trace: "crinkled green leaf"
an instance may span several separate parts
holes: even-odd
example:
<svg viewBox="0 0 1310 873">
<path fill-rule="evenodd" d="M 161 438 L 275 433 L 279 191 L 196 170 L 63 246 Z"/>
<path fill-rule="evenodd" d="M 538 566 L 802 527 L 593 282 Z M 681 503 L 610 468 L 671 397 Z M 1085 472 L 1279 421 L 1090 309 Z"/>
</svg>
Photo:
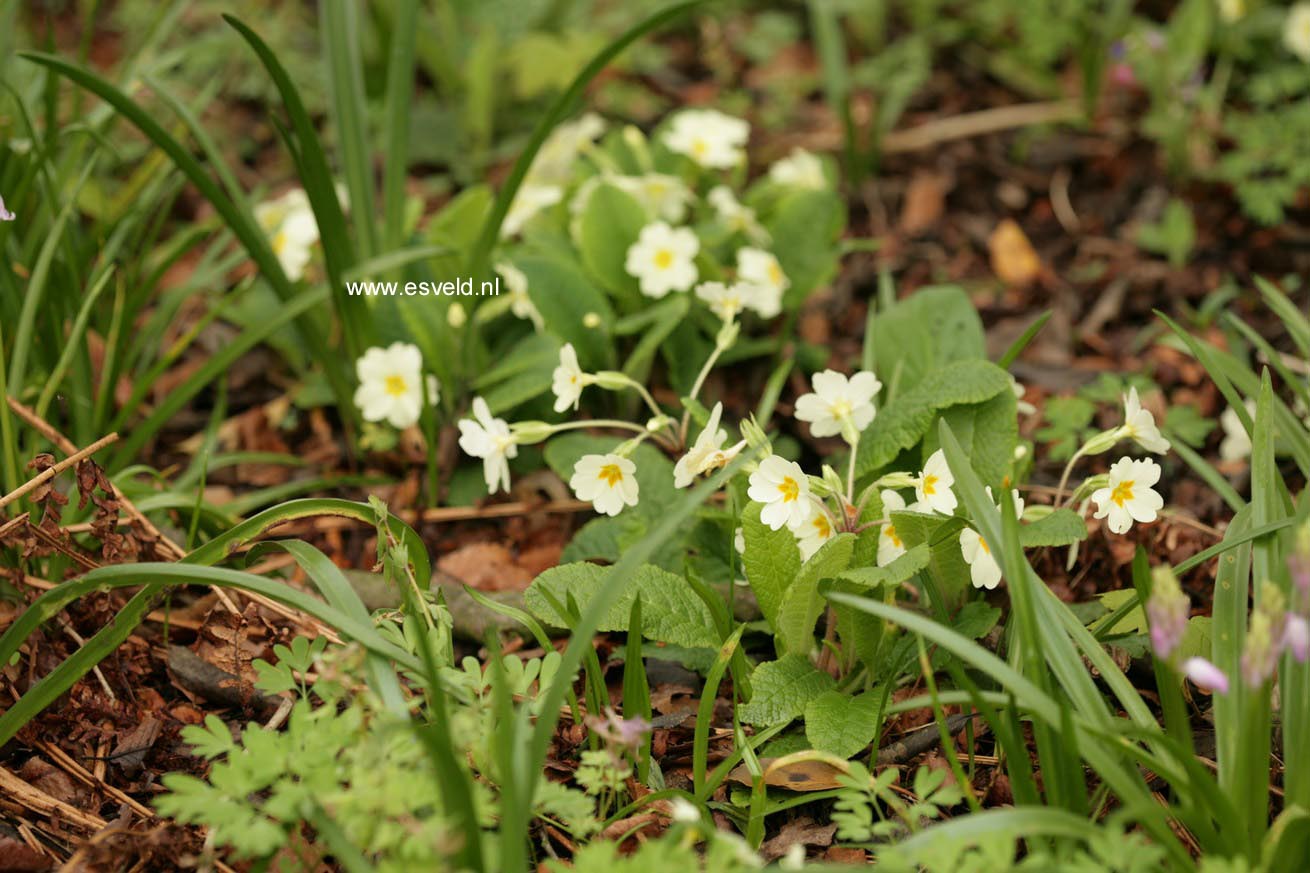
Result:
<svg viewBox="0 0 1310 873">
<path fill-rule="evenodd" d="M 904 450 L 912 447 L 923 440 L 939 411 L 963 404 L 981 404 L 1003 392 L 1010 393 L 1010 377 L 998 367 L 984 360 L 970 360 L 951 363 L 931 373 L 914 387 L 898 396 L 880 412 L 861 437 L 857 457 L 857 474 L 861 476 L 888 465 Z"/>
<path fill-rule="evenodd" d="M 824 607 L 824 598 L 819 592 L 819 584 L 822 580 L 835 577 L 848 568 L 855 541 L 854 534 L 842 533 L 833 537 L 803 564 L 793 583 L 784 593 L 775 625 L 776 640 L 781 651 L 807 653 L 814 644 L 813 635 L 815 624 Z"/>
<path fill-rule="evenodd" d="M 707 607 L 682 577 L 651 565 L 643 565 L 634 575 L 619 598 L 598 627 L 600 631 L 625 631 L 633 603 L 639 595 L 642 601 L 642 632 L 647 639 L 689 647 L 717 647 L 721 642 L 715 631 L 714 621 Z M 561 565 L 547 570 L 537 577 L 524 593 L 525 604 L 542 621 L 558 627 L 568 627 L 568 622 L 557 613 L 542 591 L 548 591 L 562 605 L 572 597 L 580 610 L 585 610 L 593 594 L 602 587 L 612 567 L 580 562 Z"/>
<path fill-rule="evenodd" d="M 761 505 L 752 501 L 742 515 L 743 537 L 745 541 L 743 564 L 747 580 L 760 606 L 761 613 L 772 628 L 776 629 L 784 593 L 796 578 L 801 566 L 800 553 L 794 536 L 786 527 L 776 531 L 772 530 L 760 520 Z"/>
<path fill-rule="evenodd" d="M 982 481 L 997 490 L 1010 474 L 1018 439 L 1017 402 L 1012 391 L 1003 391 L 981 403 L 955 406 L 943 411 L 942 415 L 968 455 L 971 463 Z M 925 436 L 923 454 L 928 455 L 940 447 L 935 429 L 930 427 Z"/>
<path fill-rule="evenodd" d="M 878 731 L 878 716 L 882 691 L 868 691 L 852 696 L 832 689 L 812 699 L 805 708 L 805 734 L 814 749 L 832 753 L 843 758 L 850 758 L 866 748 L 874 739 Z"/>
<path fill-rule="evenodd" d="M 1083 518 L 1071 509 L 1057 509 L 1049 515 L 1036 521 L 1020 526 L 1020 543 L 1025 548 L 1067 546 L 1085 539 L 1087 535 L 1087 526 Z"/>
<path fill-rule="evenodd" d="M 920 289 L 876 315 L 874 322 L 873 341 L 876 369 L 883 382 L 888 385 L 895 379 L 898 393 L 902 394 L 915 387 L 931 373 L 952 362 L 964 360 L 981 360 L 986 357 L 982 324 L 975 308 L 965 292 L 957 286 L 937 286 Z"/>
<path fill-rule="evenodd" d="M 891 585 L 899 585 L 927 566 L 930 558 L 930 550 L 925 543 L 914 546 L 885 566 L 881 567 L 873 566 L 855 568 L 839 575 L 840 580 L 851 582 L 863 589 L 869 589 Z"/>
<path fill-rule="evenodd" d="M 784 723 L 802 714 L 810 701 L 836 685 L 832 675 L 816 669 L 804 655 L 790 654 L 775 661 L 762 664 L 751 675 L 752 699 L 738 708 L 738 715 L 743 722 L 754 725 L 770 725 Z"/>
</svg>

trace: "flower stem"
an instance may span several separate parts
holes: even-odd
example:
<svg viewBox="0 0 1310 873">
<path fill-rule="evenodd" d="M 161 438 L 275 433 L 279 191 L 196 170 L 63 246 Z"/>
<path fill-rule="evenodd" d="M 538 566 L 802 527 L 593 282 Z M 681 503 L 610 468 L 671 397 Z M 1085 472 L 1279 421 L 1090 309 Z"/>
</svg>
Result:
<svg viewBox="0 0 1310 873">
<path fill-rule="evenodd" d="M 854 439 L 850 445 L 850 455 L 848 467 L 846 502 L 850 505 L 854 505 L 855 501 L 854 489 L 857 454 L 859 442 L 859 435 L 857 431 Z M 858 512 L 855 520 L 858 521 Z"/>
<path fill-rule="evenodd" d="M 716 343 L 715 348 L 704 364 L 695 381 L 689 394 L 689 399 L 695 401 L 709 373 L 726 346 Z M 689 407 L 684 413 L 678 432 L 679 442 L 685 446 L 691 411 Z"/>
<path fill-rule="evenodd" d="M 1062 475 L 1053 497 L 1053 504 L 1057 509 L 1063 504 L 1065 495 L 1065 489 L 1075 464 L 1084 454 L 1085 446 L 1080 448 L 1072 455 L 1062 473 Z"/>
</svg>

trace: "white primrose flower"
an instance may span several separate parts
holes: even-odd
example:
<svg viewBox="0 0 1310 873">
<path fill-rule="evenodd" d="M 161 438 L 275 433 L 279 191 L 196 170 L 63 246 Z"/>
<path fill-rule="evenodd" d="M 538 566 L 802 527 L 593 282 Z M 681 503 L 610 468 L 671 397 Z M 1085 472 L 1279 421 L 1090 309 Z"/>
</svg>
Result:
<svg viewBox="0 0 1310 873">
<path fill-rule="evenodd" d="M 918 503 L 907 506 L 904 499 L 897 491 L 888 489 L 880 492 L 884 515 L 889 520 L 880 528 L 876 564 L 880 567 L 886 566 L 906 552 L 906 548 L 894 525 L 890 519 L 891 513 L 904 511 L 915 512 L 922 511 Z"/>
<path fill-rule="evenodd" d="M 957 499 L 951 487 L 954 483 L 954 478 L 942 450 L 938 449 L 928 458 L 920 475 L 915 481 L 916 498 L 919 505 L 935 512 L 947 515 L 953 514 L 958 504 Z"/>
<path fill-rule="evenodd" d="M 810 423 L 813 437 L 827 437 L 841 434 L 851 442 L 850 437 L 863 431 L 875 418 L 875 410 L 872 399 L 882 386 L 874 374 L 867 371 L 858 371 L 848 379 L 844 374 L 830 369 L 814 375 L 812 381 L 813 391 L 798 398 L 795 408 L 795 418 Z M 853 435 L 847 428 L 853 429 Z"/>
<path fill-rule="evenodd" d="M 675 465 L 674 472 L 674 483 L 677 488 L 689 487 L 697 476 L 722 468 L 738 455 L 747 444 L 744 440 L 728 448 L 722 448 L 728 437 L 727 432 L 720 427 L 722 412 L 722 403 L 718 401 L 713 408 L 706 425 L 694 443 Z"/>
<path fill-rule="evenodd" d="M 1141 406 L 1136 388 L 1131 386 L 1128 394 L 1123 396 L 1124 408 L 1124 423 L 1119 430 L 1120 436 L 1132 439 L 1148 451 L 1160 454 L 1166 454 L 1170 448 L 1170 442 L 1163 437 L 1156 425 L 1152 413 Z"/>
<path fill-rule="evenodd" d="M 547 185 L 565 185 L 572 176 L 577 158 L 580 153 L 593 145 L 605 130 L 605 123 L 599 115 L 589 112 L 575 120 L 557 125 L 542 145 L 532 163 L 527 179 L 529 183 Z"/>
<path fill-rule="evenodd" d="M 1302 2 L 1294 5 L 1288 11 L 1284 27 L 1283 40 L 1286 47 L 1301 60 L 1310 63 L 1310 3 Z"/>
<path fill-rule="evenodd" d="M 1219 422 L 1224 435 L 1219 447 L 1220 458 L 1225 461 L 1237 461 L 1249 457 L 1252 452 L 1252 444 L 1250 436 L 1243 425 L 1240 417 L 1234 408 L 1228 407 L 1220 414 Z M 1244 405 L 1251 416 L 1255 415 L 1255 403 L 1248 399 Z"/>
<path fill-rule="evenodd" d="M 810 498 L 810 488 L 809 481 L 800 466 L 777 455 L 770 455 L 761 462 L 758 469 L 749 476 L 748 497 L 764 505 L 761 511 L 761 520 L 775 531 L 787 526 L 794 529 L 806 523 L 814 511 Z"/>
<path fill-rule="evenodd" d="M 1117 535 L 1127 532 L 1134 522 L 1149 523 L 1156 519 L 1158 510 L 1163 507 L 1163 498 L 1151 487 L 1158 482 L 1161 474 L 1161 467 L 1151 459 L 1135 460 L 1125 455 L 1110 467 L 1108 486 L 1097 490 L 1090 497 L 1098 508 L 1093 518 L 1108 518 L 1108 528 Z"/>
<path fill-rule="evenodd" d="M 798 527 L 791 529 L 796 538 L 802 561 L 806 561 L 816 553 L 822 545 L 832 538 L 834 531 L 831 521 L 826 512 L 816 510 L 808 521 Z"/>
<path fill-rule="evenodd" d="M 687 228 L 674 228 L 663 222 L 655 222 L 643 228 L 638 238 L 627 250 L 624 270 L 639 280 L 640 291 L 645 295 L 657 299 L 662 298 L 672 291 L 687 291 L 696 281 L 698 272 L 694 259 L 699 251 L 700 243 L 695 233 Z"/>
<path fill-rule="evenodd" d="M 611 181 L 622 190 L 630 194 L 642 204 L 650 214 L 664 221 L 676 224 L 681 222 L 686 216 L 688 205 L 692 198 L 692 192 L 679 178 L 665 174 L 652 173 L 640 176 L 624 176 L 614 177 Z"/>
<path fill-rule="evenodd" d="M 638 502 L 638 483 L 635 476 L 636 466 L 630 459 L 614 454 L 586 454 L 576 462 L 573 475 L 569 483 L 578 499 L 591 502 L 597 512 L 610 516 L 617 516 L 625 506 L 635 506 Z"/>
<path fill-rule="evenodd" d="M 686 824 L 693 824 L 701 822 L 701 813 L 695 805 L 681 797 L 674 797 L 670 803 L 670 818 L 675 822 Z"/>
<path fill-rule="evenodd" d="M 961 531 L 959 539 L 963 558 L 969 564 L 972 585 L 976 588 L 995 589 L 999 583 L 1002 575 L 1001 568 L 985 539 L 973 528 L 966 528 Z M 1011 490 L 1010 494 L 1014 503 L 1016 518 L 1021 517 L 1024 507 L 1024 501 L 1017 491 Z M 990 485 L 986 490 L 989 498 L 993 497 Z"/>
<path fill-rule="evenodd" d="M 544 321 L 539 311 L 529 296 L 527 276 L 520 270 L 506 261 L 494 265 L 494 270 L 502 277 L 510 302 L 510 311 L 515 317 L 531 321 L 536 331 L 540 332 L 544 326 Z"/>
<path fill-rule="evenodd" d="M 492 417 L 485 400 L 481 397 L 475 397 L 472 404 L 473 420 L 462 419 L 457 423 L 460 431 L 459 445 L 468 455 L 484 459 L 484 477 L 490 493 L 494 494 L 502 487 L 508 493 L 510 485 L 510 476 L 508 460 L 517 457 L 517 445 L 506 420 Z"/>
<path fill-rule="evenodd" d="M 743 311 L 752 289 L 739 283 L 727 284 L 715 281 L 701 283 L 695 287 L 695 295 L 707 304 L 711 310 L 725 322 L 731 322 Z"/>
<path fill-rule="evenodd" d="M 755 211 L 741 203 L 730 188 L 724 185 L 718 185 L 711 189 L 706 198 L 708 202 L 714 209 L 719 220 L 733 233 L 742 233 L 754 240 L 767 239 L 768 234 L 759 223 Z"/>
<path fill-rule="evenodd" d="M 503 239 L 518 235 L 526 223 L 540 211 L 558 203 L 563 198 L 563 190 L 559 186 L 542 184 L 524 183 L 519 188 L 502 223 L 500 233 Z"/>
<path fill-rule="evenodd" d="M 734 167 L 744 159 L 743 148 L 749 137 L 749 125 L 744 121 L 713 110 L 703 110 L 692 109 L 682 111 L 675 116 L 664 136 L 664 141 L 670 150 L 687 156 L 703 167 L 722 169 Z"/>
<path fill-rule="evenodd" d="M 356 374 L 360 384 L 354 395 L 354 401 L 366 421 L 373 422 L 385 421 L 398 429 L 407 428 L 418 421 L 423 402 L 424 382 L 422 375 L 422 355 L 415 345 L 396 341 L 386 348 L 376 347 L 370 348 L 356 361 Z"/>
<path fill-rule="evenodd" d="M 296 187 L 279 198 L 258 204 L 254 209 L 254 218 L 269 238 L 271 247 L 288 279 L 294 282 L 300 280 L 310 259 L 312 247 L 319 240 L 319 231 L 306 191 Z"/>
<path fill-rule="evenodd" d="M 556 398 L 554 408 L 555 412 L 563 412 L 571 407 L 577 410 L 584 387 L 593 381 L 591 376 L 583 371 L 580 367 L 575 350 L 571 343 L 566 343 L 559 351 L 559 364 L 552 373 L 552 390 Z"/>
<path fill-rule="evenodd" d="M 762 317 L 771 318 L 781 312 L 782 296 L 791 283 L 774 255 L 761 249 L 744 247 L 737 250 L 737 274 L 738 280 L 753 287 L 754 292 L 751 305 Z"/>
<path fill-rule="evenodd" d="M 779 160 L 770 167 L 769 178 L 778 184 L 795 188 L 821 190 L 828 186 L 821 159 L 803 148 L 795 147 L 787 157 Z"/>
</svg>

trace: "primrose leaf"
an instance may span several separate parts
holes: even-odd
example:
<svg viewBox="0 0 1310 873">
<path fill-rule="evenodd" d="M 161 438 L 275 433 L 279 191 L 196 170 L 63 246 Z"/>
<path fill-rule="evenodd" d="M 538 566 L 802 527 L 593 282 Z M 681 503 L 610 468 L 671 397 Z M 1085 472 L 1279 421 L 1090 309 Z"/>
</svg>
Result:
<svg viewBox="0 0 1310 873">
<path fill-rule="evenodd" d="M 845 226 L 846 209 L 839 196 L 833 190 L 802 190 L 788 193 L 781 198 L 774 212 L 765 223 L 773 242 L 773 251 L 790 282 L 785 298 L 786 308 L 797 308 L 813 290 L 832 279 L 838 265 L 837 243 Z"/>
<path fill-rule="evenodd" d="M 745 541 L 743 564 L 746 577 L 759 604 L 762 614 L 771 627 L 777 630 L 780 609 L 784 594 L 795 579 L 801 567 L 800 553 L 794 535 L 785 528 L 773 531 L 760 520 L 761 505 L 752 501 L 742 516 L 743 537 Z"/>
<path fill-rule="evenodd" d="M 898 396 L 881 410 L 861 438 L 857 455 L 857 474 L 862 476 L 893 462 L 899 453 L 918 444 L 929 431 L 938 412 L 962 404 L 981 404 L 1004 392 L 1011 393 L 1010 378 L 1007 373 L 995 365 L 983 360 L 970 360 L 951 363 L 931 373 L 914 387 Z M 1012 395 L 1008 409 L 1013 409 Z"/>
<path fill-rule="evenodd" d="M 846 758 L 856 755 L 870 744 L 878 732 L 881 691 L 873 690 L 852 696 L 832 689 L 812 699 L 805 708 L 805 729 L 807 738 L 815 749 Z"/>
<path fill-rule="evenodd" d="M 914 546 L 885 566 L 881 567 L 874 566 L 857 568 L 840 574 L 839 579 L 853 583 L 863 589 L 870 589 L 885 586 L 899 585 L 927 566 L 930 558 L 930 549 L 925 543 Z"/>
<path fill-rule="evenodd" d="M 647 639 L 688 647 L 718 647 L 721 642 L 715 630 L 714 620 L 707 607 L 682 577 L 648 564 L 641 566 L 626 584 L 622 595 L 609 610 L 597 630 L 604 631 L 625 631 L 633 602 L 639 595 L 642 601 L 642 633 Z M 558 614 L 542 591 L 548 592 L 560 603 L 567 603 L 570 596 L 583 611 L 594 594 L 605 584 L 625 584 L 610 579 L 611 567 L 579 562 L 557 566 L 540 574 L 524 592 L 525 605 L 541 620 L 557 627 L 568 627 L 568 621 Z"/>
<path fill-rule="evenodd" d="M 1031 523 L 1020 525 L 1020 544 L 1024 548 L 1067 546 L 1085 539 L 1087 535 L 1086 523 L 1080 515 L 1072 510 L 1066 508 L 1056 510 L 1049 515 Z"/>
<path fill-rule="evenodd" d="M 918 385 L 926 377 L 950 363 L 965 360 L 981 360 L 985 358 L 984 335 L 981 320 L 967 294 L 957 286 L 937 286 L 921 289 L 881 312 L 875 317 L 873 337 L 876 370 L 884 384 L 891 385 L 894 378 L 900 396 Z M 979 397 L 970 402 L 979 402 L 987 397 Z"/>
<path fill-rule="evenodd" d="M 581 366 L 588 370 L 611 368 L 614 364 L 613 351 L 604 327 L 613 323 L 614 315 L 608 299 L 576 265 L 561 258 L 533 255 L 516 258 L 515 263 L 527 279 L 529 296 L 540 313 L 549 331 L 574 346 Z M 591 313 L 599 316 L 602 329 L 587 327 L 584 319 Z"/>
<path fill-rule="evenodd" d="M 738 708 L 738 714 L 742 722 L 754 725 L 769 725 L 785 723 L 802 714 L 810 701 L 836 685 L 832 675 L 816 669 L 804 655 L 789 654 L 775 661 L 762 664 L 751 675 L 752 699 Z"/>
<path fill-rule="evenodd" d="M 844 533 L 831 538 L 802 566 L 793 583 L 783 595 L 775 627 L 780 651 L 807 653 L 814 643 L 813 632 L 816 622 L 824 607 L 824 599 L 819 592 L 819 581 L 837 576 L 848 567 L 855 542 L 854 534 Z"/>
<path fill-rule="evenodd" d="M 953 406 L 941 414 L 965 450 L 975 471 L 983 482 L 998 488 L 1009 473 L 1018 439 L 1017 402 L 1012 391 L 1003 391 L 981 403 Z M 929 455 L 940 446 L 935 428 L 930 427 L 924 439 L 924 456 Z"/>
<path fill-rule="evenodd" d="M 612 296 L 622 301 L 638 302 L 642 300 L 636 279 L 627 273 L 625 266 L 627 252 L 649 220 L 645 210 L 635 198 L 609 183 L 601 183 L 591 192 L 575 226 L 577 243 L 584 264 L 588 270 Z"/>
</svg>

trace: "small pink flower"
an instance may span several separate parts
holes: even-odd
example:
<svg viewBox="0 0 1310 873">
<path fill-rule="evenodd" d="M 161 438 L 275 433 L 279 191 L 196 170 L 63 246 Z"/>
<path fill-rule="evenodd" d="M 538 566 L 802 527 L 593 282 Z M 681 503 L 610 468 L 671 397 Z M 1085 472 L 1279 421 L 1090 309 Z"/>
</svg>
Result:
<svg viewBox="0 0 1310 873">
<path fill-rule="evenodd" d="M 0 197 L 0 221 L 15 221 L 16 215 L 8 211 L 4 202 L 3 197 Z"/>
<path fill-rule="evenodd" d="M 1310 657 L 1310 624 L 1304 616 L 1289 613 L 1284 628 L 1283 642 L 1291 651 L 1294 657 L 1298 662 L 1305 663 Z"/>
<path fill-rule="evenodd" d="M 1184 661 L 1181 667 L 1184 676 L 1202 689 L 1217 693 L 1227 693 L 1229 689 L 1229 682 L 1227 676 L 1216 666 L 1208 660 L 1198 657 L 1190 657 Z"/>
</svg>

